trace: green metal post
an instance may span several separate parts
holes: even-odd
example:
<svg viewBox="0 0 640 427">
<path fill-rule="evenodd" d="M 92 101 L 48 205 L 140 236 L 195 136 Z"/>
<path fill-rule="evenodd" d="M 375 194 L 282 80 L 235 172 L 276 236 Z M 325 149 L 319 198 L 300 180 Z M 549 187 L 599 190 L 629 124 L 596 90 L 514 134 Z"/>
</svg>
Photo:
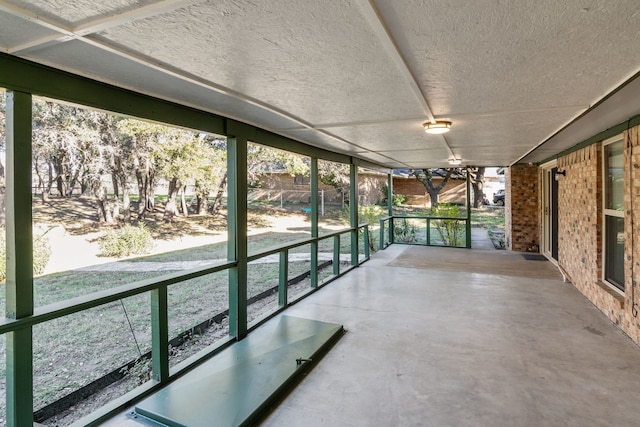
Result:
<svg viewBox="0 0 640 427">
<path fill-rule="evenodd" d="M 33 258 L 31 173 L 32 121 L 32 96 L 26 93 L 10 91 L 6 94 L 6 282 L 6 318 L 18 319 L 31 316 L 34 310 L 33 291 Z M 6 334 L 6 420 L 9 427 L 33 425 L 33 368 L 32 327 L 25 328 Z"/>
<path fill-rule="evenodd" d="M 385 248 L 385 244 L 384 246 L 385 240 L 385 221 L 386 220 L 382 219 L 379 222 L 380 230 L 379 249 L 380 250 L 386 249 Z"/>
<path fill-rule="evenodd" d="M 340 274 L 340 254 L 341 248 L 340 239 L 340 235 L 335 235 L 333 241 L 334 241 L 333 256 L 333 274 L 337 276 L 338 275 Z"/>
<path fill-rule="evenodd" d="M 431 244 L 430 239 L 431 241 L 431 233 L 430 226 L 431 228 L 430 222 L 430 218 L 427 217 L 426 220 L 426 234 L 427 232 L 426 238 L 426 242 L 427 246 L 430 246 Z"/>
<path fill-rule="evenodd" d="M 358 265 L 359 252 L 358 237 L 358 178 L 357 165 L 352 163 L 350 166 L 350 198 L 349 203 L 350 213 L 351 239 L 351 265 L 354 266 Z"/>
<path fill-rule="evenodd" d="M 237 261 L 237 267 L 229 269 L 229 334 L 239 340 L 243 339 L 247 333 L 247 198 L 247 139 L 235 136 L 229 136 L 227 140 L 228 194 L 228 241 L 227 245 L 228 259 Z"/>
<path fill-rule="evenodd" d="M 393 211 L 393 177 L 391 172 L 388 176 L 388 216 L 393 217 L 394 212 Z M 389 220 L 388 233 L 389 233 L 388 240 L 389 244 L 393 244 L 393 220 L 392 218 Z"/>
<path fill-rule="evenodd" d="M 466 197 L 467 206 L 466 231 L 466 248 L 472 248 L 471 235 L 471 203 L 470 180 L 470 175 L 469 170 L 467 167 L 466 191 L 467 199 Z"/>
<path fill-rule="evenodd" d="M 393 214 L 393 178 L 391 173 L 389 173 L 388 176 L 388 183 L 387 181 L 388 192 L 387 196 L 388 202 L 387 206 L 388 210 L 388 216 L 392 216 Z"/>
<path fill-rule="evenodd" d="M 285 307 L 288 302 L 288 251 L 289 250 L 285 249 L 280 252 L 279 261 L 279 274 L 278 299 L 280 307 Z"/>
<path fill-rule="evenodd" d="M 166 382 L 169 378 L 168 319 L 168 297 L 167 286 L 165 285 L 151 291 L 151 307 L 152 329 L 152 373 L 154 381 Z"/>
<path fill-rule="evenodd" d="M 391 244 L 395 243 L 394 240 L 394 219 L 392 216 L 389 221 L 389 244 Z"/>
<path fill-rule="evenodd" d="M 369 230 L 368 225 L 364 227 L 364 240 L 363 238 L 364 244 L 364 251 L 365 259 L 369 259 L 370 257 L 369 235 Z"/>
<path fill-rule="evenodd" d="M 310 165 L 311 205 L 311 236 L 317 239 L 318 235 L 318 159 L 312 156 Z M 311 243 L 310 265 L 311 285 L 312 289 L 318 287 L 318 242 L 317 240 Z"/>
</svg>

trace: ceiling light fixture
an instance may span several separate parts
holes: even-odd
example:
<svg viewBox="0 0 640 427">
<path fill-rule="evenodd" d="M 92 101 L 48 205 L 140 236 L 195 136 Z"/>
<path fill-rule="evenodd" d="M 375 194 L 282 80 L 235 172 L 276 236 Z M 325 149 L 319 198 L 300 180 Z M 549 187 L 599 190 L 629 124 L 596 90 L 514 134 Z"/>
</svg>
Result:
<svg viewBox="0 0 640 427">
<path fill-rule="evenodd" d="M 462 163 L 461 159 L 451 158 L 453 159 L 449 159 L 448 161 L 450 165 L 460 165 Z"/>
<path fill-rule="evenodd" d="M 452 124 L 452 122 L 448 121 L 438 121 L 432 122 L 428 121 L 422 124 L 424 128 L 426 133 L 435 134 L 441 134 L 445 133 L 449 131 Z"/>
</svg>

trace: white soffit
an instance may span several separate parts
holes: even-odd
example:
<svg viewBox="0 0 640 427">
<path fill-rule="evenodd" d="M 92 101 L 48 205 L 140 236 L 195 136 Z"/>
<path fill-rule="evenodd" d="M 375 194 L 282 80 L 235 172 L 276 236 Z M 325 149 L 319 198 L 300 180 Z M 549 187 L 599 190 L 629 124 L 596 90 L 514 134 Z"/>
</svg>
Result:
<svg viewBox="0 0 640 427">
<path fill-rule="evenodd" d="M 309 144 L 397 167 L 444 167 L 451 155 L 462 159 L 463 163 L 490 166 L 546 158 L 639 113 L 640 83 L 628 85 L 575 123 L 562 129 L 640 70 L 638 51 L 640 40 L 640 6 L 636 0 L 562 2 L 555 0 L 508 2 L 492 0 L 432 0 L 428 1 L 356 0 L 351 2 L 206 0 L 0 0 L 0 48 L 5 52 L 96 79 L 244 121 Z M 452 130 L 443 137 L 426 136 L 421 128 L 422 122 L 430 118 L 453 120 Z"/>
</svg>

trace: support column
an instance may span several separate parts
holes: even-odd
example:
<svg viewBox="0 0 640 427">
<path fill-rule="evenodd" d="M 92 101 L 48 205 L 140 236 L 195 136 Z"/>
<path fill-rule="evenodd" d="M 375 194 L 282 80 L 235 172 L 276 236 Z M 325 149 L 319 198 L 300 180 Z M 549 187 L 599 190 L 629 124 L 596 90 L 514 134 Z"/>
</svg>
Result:
<svg viewBox="0 0 640 427">
<path fill-rule="evenodd" d="M 466 248 L 470 249 L 472 246 L 471 238 L 472 240 L 471 225 L 471 196 L 470 177 L 470 173 L 469 168 L 466 168 L 466 197 L 467 217 L 467 221 L 465 222 L 466 242 Z"/>
<path fill-rule="evenodd" d="M 32 94 L 8 91 L 6 98 L 6 279 L 6 318 L 18 319 L 31 316 L 34 310 L 33 291 L 33 256 L 31 183 L 32 109 Z M 33 366 L 32 327 L 26 327 L 6 335 L 6 396 L 7 426 L 11 427 L 33 425 Z"/>
<path fill-rule="evenodd" d="M 169 333 L 168 320 L 168 292 L 167 285 L 163 285 L 157 289 L 151 291 L 151 311 L 152 333 L 152 376 L 154 380 L 163 383 L 167 381 L 169 377 L 169 341 L 168 337 Z"/>
<path fill-rule="evenodd" d="M 350 220 L 350 225 L 352 229 L 351 236 L 351 266 L 358 266 L 359 249 L 358 238 L 358 178 L 357 165 L 352 163 L 350 166 L 350 198 L 349 202 Z"/>
<path fill-rule="evenodd" d="M 387 199 L 388 201 L 387 206 L 388 212 L 388 216 L 392 216 L 393 214 L 393 180 L 392 173 L 387 174 L 387 186 L 388 190 Z"/>
<path fill-rule="evenodd" d="M 505 175 L 506 186 L 505 209 L 505 236 L 508 249 L 515 251 L 530 252 L 539 252 L 539 222 L 538 217 L 539 213 L 538 202 L 538 169 L 537 165 L 516 164 L 509 167 Z"/>
<path fill-rule="evenodd" d="M 312 156 L 310 167 L 311 205 L 311 236 L 315 238 L 319 236 L 318 225 L 318 159 L 313 157 Z M 318 242 L 316 241 L 311 243 L 310 265 L 311 283 L 311 288 L 316 288 L 318 285 Z"/>
<path fill-rule="evenodd" d="M 229 136 L 227 140 L 227 154 L 228 182 L 227 187 L 228 199 L 228 260 L 237 260 L 237 266 L 229 270 L 229 334 L 239 340 L 243 339 L 247 333 L 247 139 L 239 136 Z"/>
<path fill-rule="evenodd" d="M 393 217 L 393 177 L 392 173 L 388 173 L 388 216 Z M 393 219 L 390 219 L 388 223 L 388 241 L 390 245 L 393 241 Z M 429 244 L 429 240 L 427 238 L 427 244 Z M 382 242 L 382 234 L 381 236 L 381 244 Z M 383 249 L 382 245 L 380 249 Z M 427 231 L 429 230 L 427 227 Z"/>
</svg>

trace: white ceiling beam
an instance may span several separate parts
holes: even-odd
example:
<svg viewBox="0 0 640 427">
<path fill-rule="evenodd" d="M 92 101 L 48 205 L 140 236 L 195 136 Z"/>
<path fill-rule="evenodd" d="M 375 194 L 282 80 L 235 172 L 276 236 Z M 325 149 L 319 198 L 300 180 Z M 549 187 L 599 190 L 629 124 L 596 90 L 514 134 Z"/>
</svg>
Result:
<svg viewBox="0 0 640 427">
<path fill-rule="evenodd" d="M 428 101 L 417 80 L 404 57 L 393 36 L 390 32 L 384 20 L 375 4 L 374 0 L 356 0 L 366 20 L 377 35 L 379 40 L 390 55 L 399 70 L 404 76 L 416 98 L 421 105 L 428 121 L 435 123 L 436 121 Z M 444 135 L 441 135 L 441 140 L 451 157 L 456 158 Z"/>
<path fill-rule="evenodd" d="M 113 15 L 100 18 L 78 26 L 73 29 L 74 33 L 80 36 L 83 36 L 105 30 L 116 26 L 151 17 L 183 8 L 196 4 L 203 3 L 203 0 L 164 0 L 157 3 L 150 4 L 136 9 L 128 10 L 124 12 Z"/>
<path fill-rule="evenodd" d="M 391 56 L 391 58 L 409 85 L 416 98 L 423 108 L 426 118 L 432 122 L 436 122 L 428 102 L 415 77 L 395 41 L 373 1 L 374 0 L 357 0 L 365 19 L 378 37 L 383 46 Z"/>
<path fill-rule="evenodd" d="M 36 24 L 54 31 L 68 35 L 72 35 L 71 29 L 65 27 L 61 24 L 52 21 L 44 17 L 39 15 L 35 12 L 7 2 L 3 0 L 0 0 L 0 11 L 3 11 L 11 15 Z"/>
<path fill-rule="evenodd" d="M 55 43 L 64 42 L 134 21 L 147 18 L 202 2 L 204 0 L 166 0 L 131 10 L 93 20 L 72 28 L 66 27 L 60 23 L 49 20 L 31 11 L 8 3 L 4 0 L 0 0 L 0 11 L 4 11 L 14 16 L 37 24 L 58 33 L 30 41 L 20 45 L 9 47 L 7 53 L 17 55 Z"/>
<path fill-rule="evenodd" d="M 5 2 L 0 0 L 0 11 L 4 11 L 12 15 L 29 21 L 59 33 L 54 35 L 29 42 L 11 49 L 7 52 L 16 55 L 56 42 L 63 42 L 76 39 L 124 58 L 196 85 L 225 94 L 273 113 L 299 124 L 302 129 L 308 129 L 338 141 L 357 148 L 363 151 L 374 153 L 370 150 L 322 129 L 317 129 L 311 124 L 287 112 L 231 89 L 197 77 L 129 51 L 112 46 L 91 36 L 93 33 L 132 21 L 146 18 L 201 2 L 203 0 L 167 0 L 108 17 L 95 20 L 72 29 L 61 24 L 46 19 L 33 12 Z"/>
</svg>

